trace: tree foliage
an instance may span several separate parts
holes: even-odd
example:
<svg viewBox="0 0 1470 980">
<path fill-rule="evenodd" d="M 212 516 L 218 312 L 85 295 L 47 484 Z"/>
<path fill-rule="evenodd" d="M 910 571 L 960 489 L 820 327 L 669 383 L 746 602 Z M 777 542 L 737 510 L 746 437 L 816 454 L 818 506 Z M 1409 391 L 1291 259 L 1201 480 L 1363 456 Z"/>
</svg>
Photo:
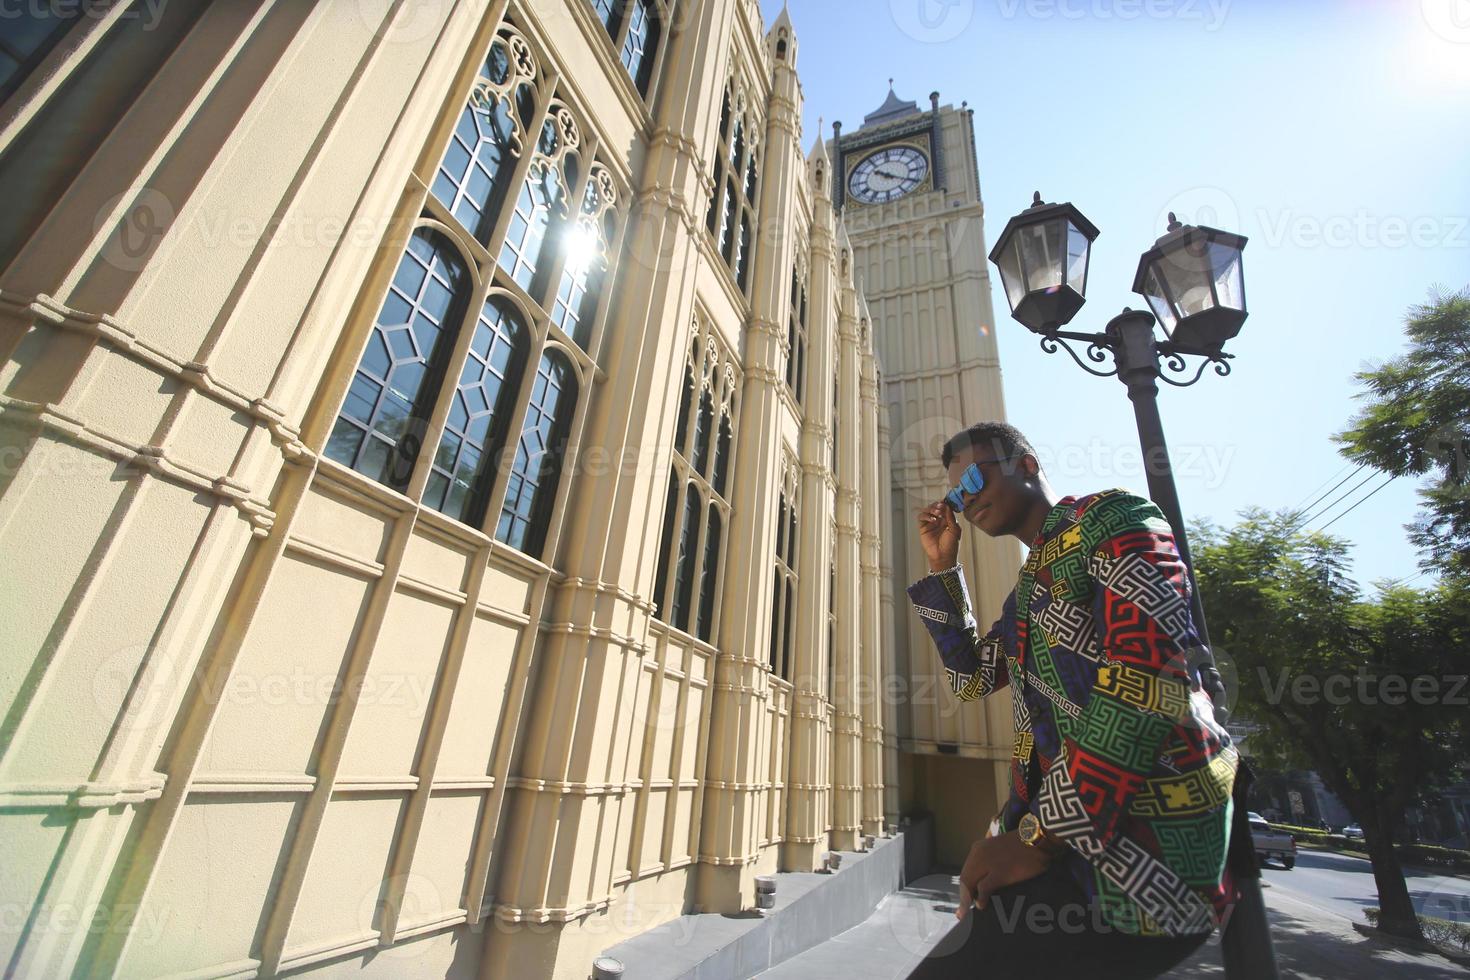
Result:
<svg viewBox="0 0 1470 980">
<path fill-rule="evenodd" d="M 1409 349 L 1404 355 L 1354 375 L 1366 390 L 1359 395 L 1367 404 L 1335 438 L 1345 457 L 1397 476 L 1430 477 L 1419 490 L 1423 511 L 1408 529 L 1422 555 L 1422 568 L 1470 577 L 1470 291 L 1469 287 L 1453 294 L 1433 296 L 1430 302 L 1412 307 L 1405 321 Z"/>
<path fill-rule="evenodd" d="M 1248 740 L 1252 755 L 1271 768 L 1314 769 L 1363 826 L 1379 889 L 1385 929 L 1417 936 L 1418 928 L 1391 842 L 1408 806 L 1434 798 L 1438 789 L 1462 776 L 1470 730 L 1470 685 L 1459 679 L 1470 673 L 1470 592 L 1461 580 L 1446 579 L 1430 589 L 1390 588 L 1374 599 L 1363 599 L 1346 572 L 1348 547 L 1341 539 L 1302 531 L 1300 514 L 1251 510 L 1228 531 L 1206 523 L 1193 531 L 1195 570 L 1219 661 L 1234 678 L 1233 712 L 1261 727 Z"/>
</svg>

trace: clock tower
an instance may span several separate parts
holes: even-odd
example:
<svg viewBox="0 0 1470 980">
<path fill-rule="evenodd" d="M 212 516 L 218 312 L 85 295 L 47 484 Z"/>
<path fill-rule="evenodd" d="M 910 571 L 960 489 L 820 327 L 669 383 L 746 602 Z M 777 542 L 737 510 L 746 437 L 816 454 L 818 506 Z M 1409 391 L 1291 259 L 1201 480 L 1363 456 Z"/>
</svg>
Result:
<svg viewBox="0 0 1470 980">
<path fill-rule="evenodd" d="M 942 497 L 949 484 L 939 461 L 943 442 L 972 422 L 1005 418 L 971 109 L 944 105 L 935 91 L 926 110 L 897 96 L 891 82 L 886 100 L 849 134 L 837 122 L 828 152 L 835 165 L 834 200 L 853 250 L 854 269 L 865 296 L 880 365 L 879 396 L 886 409 L 892 466 L 882 530 L 887 582 L 882 604 L 885 673 L 898 679 L 899 698 L 885 698 L 885 748 L 900 785 L 888 787 L 884 808 L 890 817 L 922 807 L 935 814 L 940 860 L 961 864 L 970 844 L 1007 797 L 1013 728 L 1010 697 L 1002 696 L 963 706 L 951 695 L 936 649 L 906 600 L 905 587 L 929 571 L 915 532 L 915 511 Z M 960 553 L 982 630 L 997 618 L 1020 565 L 1020 550 L 1014 539 L 992 539 L 967 526 Z"/>
</svg>

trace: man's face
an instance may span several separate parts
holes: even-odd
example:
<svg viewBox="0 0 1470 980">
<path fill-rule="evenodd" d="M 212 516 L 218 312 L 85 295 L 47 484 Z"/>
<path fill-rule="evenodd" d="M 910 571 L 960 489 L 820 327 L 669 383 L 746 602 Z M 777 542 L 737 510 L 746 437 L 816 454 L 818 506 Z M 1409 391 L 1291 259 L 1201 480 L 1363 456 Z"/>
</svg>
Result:
<svg viewBox="0 0 1470 980">
<path fill-rule="evenodd" d="M 1028 455 L 998 462 L 997 457 L 1005 455 L 1004 451 L 997 453 L 984 446 L 971 446 L 957 452 L 948 468 L 949 486 L 958 486 L 963 473 L 973 463 L 978 463 L 985 480 L 984 486 L 978 494 L 963 493 L 964 503 L 963 518 L 993 538 L 1014 533 L 1023 523 L 1030 506 L 1026 479 L 1038 470 L 1035 457 Z"/>
</svg>

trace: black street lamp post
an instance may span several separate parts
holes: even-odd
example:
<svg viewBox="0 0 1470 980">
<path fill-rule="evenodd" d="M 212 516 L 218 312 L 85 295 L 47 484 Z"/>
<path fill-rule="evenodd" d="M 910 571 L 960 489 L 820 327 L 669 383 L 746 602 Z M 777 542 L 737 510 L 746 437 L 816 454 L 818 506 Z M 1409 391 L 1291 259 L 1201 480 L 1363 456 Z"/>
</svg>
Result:
<svg viewBox="0 0 1470 980">
<path fill-rule="evenodd" d="M 1013 317 L 1041 337 L 1040 346 L 1049 354 L 1063 348 L 1087 373 L 1102 377 L 1116 376 L 1126 387 L 1134 409 L 1150 496 L 1168 518 L 1190 576 L 1192 617 L 1202 645 L 1188 653 L 1190 666 L 1214 701 L 1217 722 L 1224 727 L 1228 718 L 1224 684 L 1215 665 L 1158 406 L 1158 381 L 1184 388 L 1198 382 L 1209 365 L 1222 377 L 1232 373 L 1223 345 L 1238 334 L 1247 315 L 1242 262 L 1245 237 L 1211 228 L 1181 225 L 1172 213 L 1167 232 L 1141 258 L 1133 289 L 1144 297 L 1153 313 L 1126 309 L 1110 321 L 1101 334 L 1062 331 L 1084 304 L 1091 245 L 1100 232 L 1070 203 L 1044 205 L 1038 192 L 1031 207 L 1009 221 L 988 258 L 998 267 Z M 1260 872 L 1249 831 L 1247 797 L 1253 774 L 1242 756 L 1233 792 L 1234 811 L 1228 860 L 1242 897 L 1222 927 L 1222 950 L 1227 976 L 1234 980 L 1274 980 L 1278 975 L 1259 885 Z M 1191 377 L 1188 357 L 1200 357 Z M 1155 336 L 1155 324 L 1163 326 L 1164 340 Z M 1087 345 L 1082 356 L 1069 342 Z M 1101 368 L 1111 353 L 1113 367 Z"/>
</svg>

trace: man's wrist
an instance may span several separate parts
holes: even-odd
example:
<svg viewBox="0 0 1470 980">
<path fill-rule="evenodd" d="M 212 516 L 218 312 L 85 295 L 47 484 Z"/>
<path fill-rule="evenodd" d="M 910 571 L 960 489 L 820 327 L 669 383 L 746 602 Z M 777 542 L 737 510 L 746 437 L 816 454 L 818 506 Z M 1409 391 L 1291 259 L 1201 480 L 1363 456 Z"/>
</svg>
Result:
<svg viewBox="0 0 1470 980">
<path fill-rule="evenodd" d="M 959 566 L 957 557 L 946 562 L 942 561 L 929 561 L 930 574 L 941 574 L 948 571 L 958 570 Z"/>
</svg>

